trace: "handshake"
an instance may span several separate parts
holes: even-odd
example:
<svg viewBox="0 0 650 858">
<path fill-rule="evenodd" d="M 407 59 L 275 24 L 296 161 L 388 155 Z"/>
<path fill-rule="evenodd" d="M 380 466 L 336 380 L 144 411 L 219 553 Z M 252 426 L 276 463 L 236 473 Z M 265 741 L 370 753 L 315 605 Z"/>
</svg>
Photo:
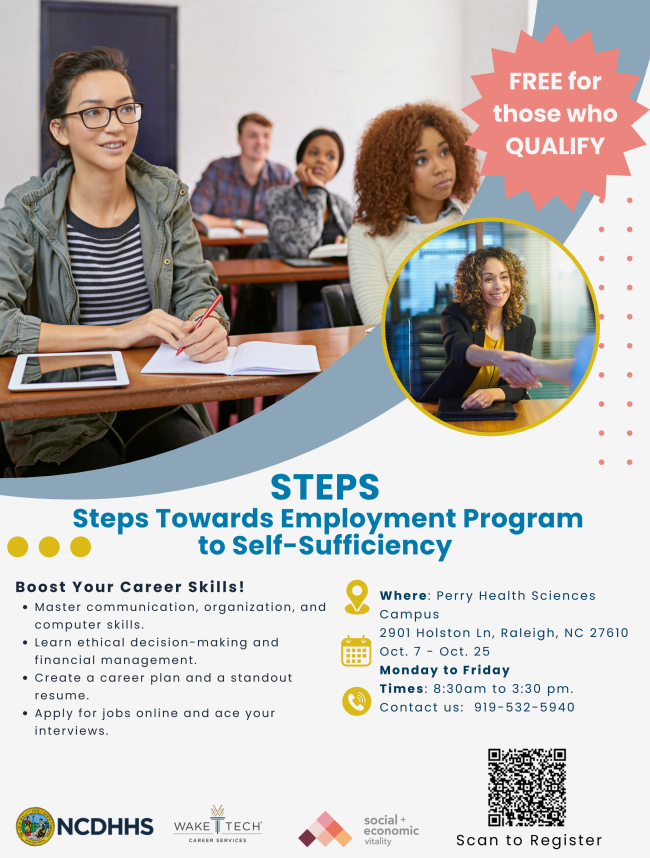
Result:
<svg viewBox="0 0 650 858">
<path fill-rule="evenodd" d="M 511 388 L 539 388 L 543 386 L 538 379 L 543 378 L 565 385 L 571 386 L 571 377 L 574 363 L 572 359 L 551 361 L 534 358 L 522 353 L 511 351 L 477 349 L 481 363 L 472 363 L 472 365 L 487 366 L 497 366 L 500 378 L 509 384 Z M 496 401 L 506 399 L 503 385 L 488 389 L 480 388 L 471 393 L 462 404 L 462 409 L 486 409 Z M 476 347 L 471 346 L 468 350 L 471 359 L 476 359 L 477 355 L 469 351 Z"/>
<path fill-rule="evenodd" d="M 571 381 L 571 373 L 574 361 L 570 359 L 552 361 L 534 358 L 522 353 L 510 351 L 503 351 L 500 356 L 499 365 L 500 376 L 513 388 L 539 388 L 543 386 L 538 379 L 543 378 L 562 384 L 569 385 Z"/>
</svg>

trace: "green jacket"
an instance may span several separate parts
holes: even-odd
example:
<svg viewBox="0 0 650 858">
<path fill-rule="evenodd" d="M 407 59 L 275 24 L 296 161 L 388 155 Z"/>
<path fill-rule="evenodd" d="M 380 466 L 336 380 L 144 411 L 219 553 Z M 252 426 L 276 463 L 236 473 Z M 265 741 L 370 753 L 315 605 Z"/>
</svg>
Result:
<svg viewBox="0 0 650 858">
<path fill-rule="evenodd" d="M 66 202 L 74 167 L 70 157 L 64 157 L 41 177 L 35 177 L 10 191 L 0 212 L 0 356 L 36 353 L 41 321 L 63 325 L 79 325 L 80 308 L 67 245 Z M 181 319 L 189 319 L 196 310 L 209 306 L 218 294 L 213 266 L 203 260 L 199 238 L 193 223 L 187 186 L 168 168 L 153 166 L 132 154 L 126 165 L 127 179 L 134 191 L 138 207 L 145 276 L 153 308 L 170 310 Z M 1 422 L 6 445 L 19 477 L 37 460 L 60 463 L 74 454 L 80 447 L 99 439 L 110 430 L 99 417 L 93 414 Z M 214 430 L 203 405 L 186 405 L 185 409 L 208 437 Z M 39 317 L 26 312 L 29 290 L 36 290 Z M 111 425 L 115 417 L 115 412 L 100 415 Z M 228 318 L 221 303 L 217 310 L 228 324 Z"/>
</svg>

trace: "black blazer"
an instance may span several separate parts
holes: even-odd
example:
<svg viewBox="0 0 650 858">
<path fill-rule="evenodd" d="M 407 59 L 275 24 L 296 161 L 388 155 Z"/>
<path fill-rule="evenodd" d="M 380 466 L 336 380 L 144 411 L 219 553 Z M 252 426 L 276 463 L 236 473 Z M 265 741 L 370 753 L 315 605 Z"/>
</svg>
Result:
<svg viewBox="0 0 650 858">
<path fill-rule="evenodd" d="M 462 397 L 475 380 L 480 368 L 470 365 L 465 358 L 466 351 L 472 343 L 483 348 L 485 343 L 485 329 L 471 330 L 471 321 L 463 309 L 457 303 L 448 303 L 442 314 L 441 323 L 445 353 L 445 366 L 441 373 L 420 398 L 420 402 L 434 402 L 443 397 Z M 517 327 L 504 331 L 504 349 L 531 355 L 535 333 L 535 324 L 531 318 L 523 316 Z M 506 401 L 514 402 L 522 400 L 526 393 L 524 388 L 511 388 L 506 381 L 500 378 L 498 384 L 504 391 Z"/>
</svg>

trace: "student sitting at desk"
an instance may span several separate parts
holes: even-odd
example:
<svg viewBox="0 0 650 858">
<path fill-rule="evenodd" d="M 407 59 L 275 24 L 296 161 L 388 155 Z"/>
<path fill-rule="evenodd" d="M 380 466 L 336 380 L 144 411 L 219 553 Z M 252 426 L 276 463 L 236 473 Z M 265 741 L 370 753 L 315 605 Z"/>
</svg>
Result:
<svg viewBox="0 0 650 858">
<path fill-rule="evenodd" d="M 422 102 L 386 111 L 374 119 L 365 130 L 358 152 L 355 173 L 355 188 L 358 198 L 357 222 L 350 229 L 348 254 L 351 286 L 363 324 L 379 324 L 389 285 L 398 268 L 415 247 L 438 230 L 461 220 L 479 185 L 479 167 L 475 150 L 466 146 L 469 131 L 464 121 L 450 110 L 434 103 Z"/>
<path fill-rule="evenodd" d="M 198 235 L 193 225 L 187 189 L 170 169 L 153 166 L 132 154 L 144 105 L 136 101 L 123 54 L 113 48 L 99 48 L 80 53 L 68 52 L 57 57 L 45 94 L 45 117 L 51 140 L 62 156 L 55 167 L 10 191 L 0 215 L 0 355 L 120 349 L 169 343 L 199 362 L 219 361 L 227 355 L 228 319 L 221 307 L 195 331 L 196 323 L 218 295 L 213 267 L 203 261 Z M 209 435 L 213 431 L 204 406 L 189 406 L 2 422 L 5 441 L 18 476 L 42 476 L 80 472 L 144 458 L 180 447 Z M 31 289 L 30 300 L 37 296 L 38 316 L 23 311 Z"/>
<path fill-rule="evenodd" d="M 343 162 L 344 154 L 343 144 L 338 134 L 332 130 L 316 129 L 306 136 L 298 147 L 296 158 L 298 165 L 295 173 L 300 183 L 292 187 L 274 188 L 268 192 L 266 203 L 266 220 L 269 230 L 269 249 L 271 258 L 307 258 L 314 247 L 347 241 L 347 233 L 353 221 L 353 208 L 347 200 L 327 190 L 326 185 L 338 172 Z M 321 288 L 328 280 L 299 284 L 300 305 L 299 329 L 323 328 L 327 326 L 324 309 L 320 296 Z"/>
<path fill-rule="evenodd" d="M 483 409 L 499 401 L 517 402 L 525 396 L 525 387 L 540 387 L 532 371 L 519 361 L 507 359 L 520 353 L 531 356 L 536 324 L 524 312 L 526 301 L 526 269 L 517 255 L 502 247 L 485 247 L 472 252 L 463 258 L 455 270 L 454 301 L 443 310 L 441 321 L 445 354 L 445 368 L 420 398 L 420 402 L 434 402 L 441 398 L 463 398 L 463 409 Z M 516 390 L 508 386 L 508 381 L 524 385 Z"/>
<path fill-rule="evenodd" d="M 238 124 L 238 143 L 241 149 L 240 155 L 216 160 L 209 165 L 192 194 L 191 203 L 194 214 L 200 216 L 203 223 L 209 227 L 228 227 L 243 230 L 247 228 L 263 228 L 265 195 L 270 188 L 295 184 L 297 180 L 287 167 L 267 160 L 271 143 L 272 123 L 261 114 L 251 113 L 242 117 Z"/>
</svg>

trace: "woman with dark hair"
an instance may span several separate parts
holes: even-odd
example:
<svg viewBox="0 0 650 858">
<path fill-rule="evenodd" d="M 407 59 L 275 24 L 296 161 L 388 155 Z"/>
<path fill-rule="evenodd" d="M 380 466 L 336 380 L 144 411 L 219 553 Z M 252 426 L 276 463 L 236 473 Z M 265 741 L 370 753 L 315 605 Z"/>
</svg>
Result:
<svg viewBox="0 0 650 858">
<path fill-rule="evenodd" d="M 390 283 L 404 260 L 419 244 L 438 230 L 461 220 L 479 185 L 479 167 L 476 151 L 465 145 L 470 133 L 464 121 L 448 108 L 429 102 L 407 105 L 381 113 L 366 127 L 358 152 L 355 173 L 355 189 L 358 199 L 357 219 L 349 234 L 349 255 L 350 281 L 363 324 L 378 324 Z"/>
<path fill-rule="evenodd" d="M 425 392 L 419 401 L 432 402 L 444 397 L 464 399 L 462 407 L 466 409 L 484 409 L 498 401 L 517 402 L 525 396 L 525 389 L 508 387 L 508 382 L 520 383 L 527 387 L 540 387 L 532 371 L 516 358 L 521 354 L 531 356 L 536 326 L 531 318 L 523 315 L 527 300 L 526 287 L 526 269 L 517 255 L 502 247 L 485 247 L 470 253 L 461 260 L 455 272 L 454 299 L 443 311 L 441 320 L 446 365 L 437 379 Z"/>
<path fill-rule="evenodd" d="M 98 48 L 80 53 L 68 52 L 57 57 L 45 95 L 44 117 L 53 146 L 61 156 L 55 167 L 10 191 L 0 215 L 0 355 L 120 349 L 164 343 L 183 347 L 192 360 L 208 362 L 222 359 L 227 353 L 228 319 L 221 307 L 196 330 L 196 324 L 218 295 L 213 267 L 203 261 L 198 235 L 193 225 L 187 188 L 170 169 L 150 165 L 132 153 L 144 107 L 137 101 L 123 55 L 115 49 Z M 213 431 L 203 406 L 191 406 L 2 422 L 5 442 L 18 476 L 41 476 L 85 471 L 143 458 L 199 440 Z"/>
<path fill-rule="evenodd" d="M 296 156 L 298 185 L 269 188 L 265 201 L 265 218 L 269 231 L 269 249 L 271 258 L 306 258 L 316 246 L 345 242 L 353 219 L 353 208 L 347 200 L 327 190 L 326 185 L 338 172 L 343 162 L 344 145 L 336 132 L 324 129 L 316 129 L 306 136 L 300 144 Z M 299 328 L 318 328 L 326 326 L 324 310 L 320 297 L 320 288 L 326 281 L 299 284 L 300 309 Z"/>
</svg>

